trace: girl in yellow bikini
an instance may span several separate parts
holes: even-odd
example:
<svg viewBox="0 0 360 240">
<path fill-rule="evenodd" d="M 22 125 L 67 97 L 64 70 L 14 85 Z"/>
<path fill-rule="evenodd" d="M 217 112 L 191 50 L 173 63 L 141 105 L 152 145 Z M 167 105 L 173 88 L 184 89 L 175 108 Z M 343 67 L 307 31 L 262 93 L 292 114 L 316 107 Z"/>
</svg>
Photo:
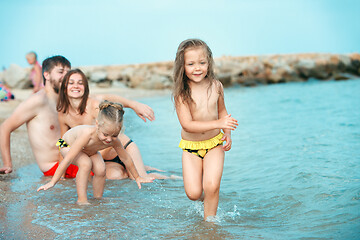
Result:
<svg viewBox="0 0 360 240">
<path fill-rule="evenodd" d="M 183 149 L 182 159 L 183 177 L 185 191 L 189 199 L 194 200 L 200 199 L 204 191 L 204 221 L 210 216 L 216 215 L 218 205 L 220 184 L 223 170 L 224 158 L 224 151 L 231 150 L 231 130 L 235 130 L 238 125 L 237 120 L 232 117 L 227 112 L 224 101 L 223 87 L 220 81 L 215 79 L 214 68 L 214 63 L 211 50 L 206 43 L 198 39 L 189 39 L 184 41 L 179 45 L 176 56 L 174 70 L 174 85 L 173 96 L 176 110 L 179 121 L 182 127 L 181 135 L 182 139 L 180 142 L 179 147 Z"/>
</svg>

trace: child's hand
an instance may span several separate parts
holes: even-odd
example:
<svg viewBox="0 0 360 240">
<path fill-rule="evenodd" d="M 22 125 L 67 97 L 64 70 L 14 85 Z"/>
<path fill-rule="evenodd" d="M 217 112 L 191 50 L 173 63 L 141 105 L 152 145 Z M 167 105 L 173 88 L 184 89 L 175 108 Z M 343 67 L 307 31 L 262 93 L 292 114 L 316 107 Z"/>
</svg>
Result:
<svg viewBox="0 0 360 240">
<path fill-rule="evenodd" d="M 140 190 L 141 188 L 141 183 L 148 183 L 153 182 L 154 178 L 150 177 L 144 178 L 140 176 L 139 176 L 134 180 L 136 181 L 139 188 Z"/>
<path fill-rule="evenodd" d="M 227 142 L 223 145 L 223 149 L 224 151 L 228 151 L 230 150 L 232 145 L 231 134 L 229 133 L 224 133 L 224 134 L 221 140 Z"/>
<path fill-rule="evenodd" d="M 38 192 L 41 190 L 46 190 L 51 188 L 55 185 L 51 182 L 48 183 L 38 188 L 37 191 Z"/>
<path fill-rule="evenodd" d="M 230 116 L 232 115 L 230 114 L 228 115 L 227 115 L 223 117 L 218 120 L 220 125 L 219 126 L 220 129 L 226 129 L 235 130 L 238 125 L 238 121 Z"/>
</svg>

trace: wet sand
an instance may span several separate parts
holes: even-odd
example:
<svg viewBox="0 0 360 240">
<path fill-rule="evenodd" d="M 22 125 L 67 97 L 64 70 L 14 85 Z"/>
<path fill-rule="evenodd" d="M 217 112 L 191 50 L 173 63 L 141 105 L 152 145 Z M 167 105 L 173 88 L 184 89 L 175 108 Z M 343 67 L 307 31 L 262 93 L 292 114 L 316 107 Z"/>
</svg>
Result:
<svg viewBox="0 0 360 240">
<path fill-rule="evenodd" d="M 14 171 L 10 174 L 4 175 L 0 175 L 0 239 L 53 239 L 58 235 L 51 230 L 32 223 L 33 218 L 32 216 L 36 211 L 36 206 L 34 206 L 31 200 L 28 200 L 26 194 L 11 189 L 12 182 L 17 180 L 17 172 L 16 170 L 27 165 L 36 163 L 29 143 L 26 129 L 26 125 L 23 125 L 11 134 L 11 151 Z M 106 93 L 113 94 L 117 94 L 129 99 L 138 99 L 164 95 L 169 94 L 170 90 L 150 90 L 119 88 L 97 88 L 91 87 L 91 94 L 102 94 Z M 32 90 L 21 90 L 13 89 L 13 93 L 16 99 L 8 102 L 0 102 L 0 124 L 11 115 L 13 111 L 21 102 L 30 96 Z M 4 165 L 0 155 L 0 165 Z M 21 212 L 11 211 L 21 209 Z"/>
</svg>

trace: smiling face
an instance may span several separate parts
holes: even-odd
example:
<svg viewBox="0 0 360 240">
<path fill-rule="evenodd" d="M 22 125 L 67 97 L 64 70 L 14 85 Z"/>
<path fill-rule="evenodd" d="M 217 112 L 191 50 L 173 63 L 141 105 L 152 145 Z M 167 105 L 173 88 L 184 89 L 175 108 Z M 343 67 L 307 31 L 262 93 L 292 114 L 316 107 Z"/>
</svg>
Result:
<svg viewBox="0 0 360 240">
<path fill-rule="evenodd" d="M 67 93 L 69 98 L 80 98 L 84 95 L 85 89 L 83 77 L 78 73 L 75 73 L 70 76 L 67 87 Z"/>
<path fill-rule="evenodd" d="M 202 47 L 197 47 L 193 48 L 190 48 L 186 50 L 184 54 L 185 72 L 186 75 L 190 81 L 197 83 L 201 82 L 206 76 L 207 75 L 208 67 L 209 66 L 206 52 L 204 48 Z"/>
<path fill-rule="evenodd" d="M 110 120 L 105 119 L 101 119 L 96 122 L 97 129 L 98 133 L 98 137 L 100 141 L 101 141 L 106 145 L 108 145 L 112 143 L 118 136 L 122 127 L 121 124 L 118 124 Z"/>
</svg>

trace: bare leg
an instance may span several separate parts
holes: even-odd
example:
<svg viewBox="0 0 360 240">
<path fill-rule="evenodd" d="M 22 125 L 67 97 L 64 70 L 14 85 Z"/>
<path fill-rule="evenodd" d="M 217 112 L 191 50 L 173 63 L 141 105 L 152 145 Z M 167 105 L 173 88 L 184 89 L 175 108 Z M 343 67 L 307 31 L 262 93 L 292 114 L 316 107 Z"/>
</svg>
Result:
<svg viewBox="0 0 360 240">
<path fill-rule="evenodd" d="M 152 177 L 158 179 L 165 179 L 170 177 L 156 173 L 153 173 L 147 174 L 142 158 L 140 151 L 138 147 L 135 142 L 131 142 L 125 149 L 127 152 L 131 157 L 138 172 L 141 177 L 147 178 Z M 118 168 L 115 168 L 114 165 L 110 168 L 106 168 L 106 175 L 108 179 L 121 179 L 127 174 L 129 178 L 134 179 L 130 172 L 125 170 L 121 165 L 116 163 L 118 166 Z M 115 158 L 117 155 L 114 149 L 112 147 L 111 149 L 107 149 L 102 151 L 101 153 L 104 158 L 108 160 L 111 159 Z M 130 138 L 124 134 L 119 134 L 119 138 L 123 146 L 129 142 Z"/>
<path fill-rule="evenodd" d="M 204 221 L 210 216 L 216 216 L 218 206 L 220 185 L 223 170 L 224 160 L 224 152 L 222 146 L 218 146 L 208 152 L 204 158 L 203 169 L 203 177 L 204 199 Z"/>
<path fill-rule="evenodd" d="M 106 170 L 106 178 L 109 179 L 124 179 L 129 177 L 128 173 L 124 167 L 120 164 L 115 162 L 105 162 Z M 117 154 L 114 149 L 110 147 L 101 151 L 100 152 L 103 158 L 103 159 L 110 160 L 114 159 L 117 155 Z"/>
<path fill-rule="evenodd" d="M 181 177 L 174 175 L 168 176 L 157 173 L 147 173 L 146 171 L 156 170 L 154 171 L 165 172 L 159 169 L 144 165 L 140 151 L 136 143 L 132 142 L 125 149 L 129 155 L 130 155 L 139 174 L 141 176 L 145 178 L 164 179 L 181 179 Z M 123 166 L 117 163 L 113 162 L 106 162 L 106 179 L 121 179 L 128 178 L 134 179 L 130 172 L 123 168 Z M 109 148 L 101 151 L 101 153 L 104 159 L 108 160 L 113 159 L 118 155 L 113 148 Z M 124 147 L 130 140 L 130 138 L 124 134 L 119 134 L 119 139 Z"/>
<path fill-rule="evenodd" d="M 105 184 L 106 175 L 105 170 L 105 164 L 102 158 L 100 153 L 98 151 L 98 153 L 90 157 L 92 161 L 93 166 L 92 170 L 94 174 L 93 179 L 93 192 L 94 198 L 101 199 L 103 195 Z"/>
<path fill-rule="evenodd" d="M 125 179 L 129 177 L 128 173 L 127 172 L 121 164 L 113 162 L 105 162 L 106 170 L 106 178 L 109 179 Z"/>
<path fill-rule="evenodd" d="M 149 177 L 157 179 L 165 179 L 170 178 L 166 176 L 158 173 L 149 173 L 149 175 L 146 171 L 145 165 L 144 165 L 140 151 L 136 143 L 132 142 L 127 146 L 126 150 L 129 154 L 133 160 L 135 166 L 140 176 L 145 178 L 149 178 Z M 133 178 L 133 177 L 129 171 L 128 172 L 128 173 L 132 180 Z M 150 168 L 152 167 L 147 167 Z M 151 168 L 154 169 L 156 168 Z"/>
<path fill-rule="evenodd" d="M 81 205 L 84 205 L 89 204 L 87 197 L 88 179 L 88 177 L 91 171 L 92 165 L 92 163 L 90 159 L 87 155 L 83 153 L 79 153 L 78 155 L 73 162 L 73 164 L 77 165 L 79 169 L 78 170 L 76 177 L 76 185 L 78 198 L 77 203 Z M 61 149 L 61 152 L 64 157 L 70 149 L 71 148 L 65 148 Z"/>
<path fill-rule="evenodd" d="M 203 182 L 202 178 L 203 178 L 202 174 L 203 170 L 203 160 L 195 155 L 185 151 L 183 151 L 182 158 L 183 181 L 186 194 L 190 200 L 196 200 L 200 199 L 203 191 L 203 185 L 202 187 Z"/>
<path fill-rule="evenodd" d="M 135 142 L 133 142 L 129 144 L 125 150 L 127 151 L 127 152 L 131 157 L 138 172 L 141 177 L 148 177 L 146 172 L 145 168 L 140 151 L 138 147 Z M 123 135 L 121 139 L 126 139 L 124 144 L 125 144 L 130 140 L 126 135 L 122 134 Z M 133 179 L 135 179 L 134 178 L 129 171 L 127 171 L 130 178 Z"/>
<path fill-rule="evenodd" d="M 133 142 L 128 145 L 126 149 L 125 149 L 129 155 L 130 155 L 139 174 L 141 177 L 147 176 L 140 152 L 137 146 L 134 142 Z M 114 163 L 109 170 L 107 167 L 106 172 L 107 170 L 106 176 L 110 179 L 122 179 L 123 176 L 128 175 L 129 178 L 134 179 L 130 172 L 123 168 L 120 164 L 116 163 L 119 167 L 114 167 Z M 109 149 L 102 150 L 101 153 L 104 159 L 108 160 L 113 159 L 117 156 L 117 154 L 113 148 L 107 148 Z M 124 134 L 119 134 L 119 138 L 123 146 L 129 142 L 130 138 Z"/>
<path fill-rule="evenodd" d="M 166 171 L 162 170 L 149 166 L 145 166 L 147 165 L 144 166 L 146 171 L 153 171 L 164 172 Z"/>
</svg>

